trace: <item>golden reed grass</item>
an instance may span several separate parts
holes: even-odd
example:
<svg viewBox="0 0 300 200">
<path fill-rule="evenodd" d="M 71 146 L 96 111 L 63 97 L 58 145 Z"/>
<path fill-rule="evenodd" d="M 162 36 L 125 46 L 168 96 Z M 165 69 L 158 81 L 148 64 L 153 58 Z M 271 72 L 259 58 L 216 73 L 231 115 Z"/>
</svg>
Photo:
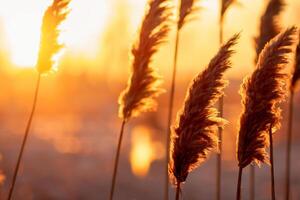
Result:
<svg viewBox="0 0 300 200">
<path fill-rule="evenodd" d="M 290 199 L 290 176 L 291 156 L 291 149 L 292 143 L 291 145 L 292 137 L 293 118 L 294 102 L 294 98 L 295 88 L 297 83 L 300 78 L 300 44 L 298 40 L 298 43 L 295 57 L 294 70 L 292 74 L 292 80 L 291 78 L 290 88 L 289 92 L 290 92 L 289 104 L 289 108 L 287 134 L 287 140 L 286 159 L 286 166 L 285 195 L 285 199 L 288 200 Z"/>
<path fill-rule="evenodd" d="M 110 199 L 113 199 L 120 152 L 125 124 L 131 117 L 135 117 L 144 112 L 155 110 L 157 104 L 155 98 L 160 95 L 164 90 L 160 87 L 161 79 L 156 70 L 151 64 L 153 57 L 162 43 L 166 41 L 170 30 L 172 11 L 171 0 L 149 0 L 149 8 L 143 20 L 138 37 L 132 48 L 132 54 L 133 58 L 132 65 L 132 71 L 129 79 L 127 88 L 122 92 L 119 98 L 119 115 L 123 120 L 120 133 L 115 161 L 110 193 Z"/>
<path fill-rule="evenodd" d="M 270 41 L 260 53 L 256 68 L 252 75 L 244 79 L 241 91 L 243 108 L 243 112 L 240 119 L 240 127 L 238 136 L 237 159 L 238 157 L 239 172 L 237 190 L 237 199 L 239 200 L 241 196 L 241 181 L 243 168 L 251 164 L 269 163 L 269 157 L 267 151 L 267 149 L 272 141 L 272 133 L 276 131 L 280 127 L 281 111 L 278 104 L 285 99 L 286 93 L 285 87 L 288 75 L 283 71 L 289 63 L 289 57 L 293 51 L 294 37 L 297 31 L 298 30 L 294 27 L 288 29 Z M 273 156 L 272 146 L 270 149 L 271 158 L 272 180 L 272 198 L 275 199 L 274 182 Z"/>
<path fill-rule="evenodd" d="M 176 34 L 175 43 L 175 48 L 173 61 L 172 76 L 171 84 L 170 89 L 169 106 L 168 111 L 167 128 L 166 149 L 166 153 L 165 174 L 164 199 L 167 200 L 169 199 L 169 178 L 168 167 L 170 159 L 169 152 L 170 150 L 171 126 L 173 114 L 174 95 L 175 95 L 176 84 L 177 66 L 179 46 L 180 34 L 181 30 L 184 26 L 186 24 L 191 20 L 192 20 L 199 9 L 198 5 L 197 7 L 198 0 L 180 0 L 179 3 L 180 3 L 179 8 L 178 14 Z"/>
<path fill-rule="evenodd" d="M 228 82 L 223 79 L 224 74 L 231 66 L 230 59 L 233 53 L 232 47 L 235 45 L 240 35 L 235 35 L 224 45 L 220 49 L 218 53 L 210 62 L 207 68 L 195 78 L 189 88 L 182 111 L 178 112 L 176 124 L 175 124 L 172 138 L 171 159 L 170 167 L 169 171 L 172 178 L 173 183 L 177 186 L 176 199 L 179 199 L 180 184 L 185 182 L 188 174 L 196 168 L 207 159 L 208 155 L 212 150 L 217 149 L 218 143 L 218 138 L 216 134 L 216 129 L 223 126 L 225 122 L 222 118 L 218 117 L 218 112 L 214 105 L 223 94 L 223 91 Z"/>
<path fill-rule="evenodd" d="M 217 154 L 216 171 L 216 199 L 219 200 L 221 199 L 221 192 L 222 172 L 222 153 L 223 129 L 221 128 L 220 127 L 218 131 L 219 145 L 219 153 Z M 224 21 L 225 15 L 227 11 L 233 3 L 236 3 L 236 0 L 221 0 L 219 26 L 219 45 L 221 46 L 223 43 L 224 33 L 223 35 L 224 29 Z M 219 100 L 218 110 L 219 110 L 220 117 L 223 117 L 223 112 L 224 102 L 223 95 Z"/>
<path fill-rule="evenodd" d="M 38 77 L 34 97 L 33 104 L 25 132 L 20 151 L 18 157 L 14 172 L 12 181 L 7 199 L 9 200 L 13 198 L 12 197 L 14 189 L 18 174 L 19 169 L 23 154 L 26 144 L 31 126 L 32 120 L 35 112 L 38 96 L 40 84 L 40 79 L 42 74 L 46 73 L 52 70 L 55 64 L 53 59 L 59 52 L 62 49 L 63 45 L 58 42 L 58 38 L 60 33 L 59 27 L 66 18 L 69 12 L 68 7 L 70 0 L 54 0 L 52 4 L 48 8 L 45 12 L 42 23 L 41 31 L 40 46 L 37 64 Z"/>
<path fill-rule="evenodd" d="M 280 33 L 281 29 L 279 23 L 279 17 L 284 7 L 284 5 L 283 0 L 270 0 L 267 5 L 266 9 L 260 20 L 259 35 L 254 39 L 256 52 L 255 63 L 256 66 L 258 59 L 259 55 L 264 47 L 269 41 Z M 250 185 L 249 183 L 250 189 L 250 200 L 254 200 L 255 198 L 255 166 L 251 164 L 250 169 Z"/>
</svg>

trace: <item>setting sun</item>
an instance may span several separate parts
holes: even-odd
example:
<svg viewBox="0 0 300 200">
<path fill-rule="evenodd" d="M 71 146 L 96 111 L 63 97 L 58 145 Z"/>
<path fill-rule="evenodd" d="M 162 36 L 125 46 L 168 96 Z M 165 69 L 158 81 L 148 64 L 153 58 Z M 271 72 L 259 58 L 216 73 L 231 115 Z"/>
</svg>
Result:
<svg viewBox="0 0 300 200">
<path fill-rule="evenodd" d="M 36 63 L 39 48 L 41 23 L 44 11 L 51 2 L 50 0 L 44 1 L 39 1 L 29 0 L 27 1 L 13 0 L 1 2 L 0 12 L 4 26 L 5 35 L 13 63 L 20 67 L 34 67 Z M 61 28 L 62 30 L 62 34 L 61 39 L 70 50 L 70 51 L 90 53 L 95 52 L 99 42 L 101 34 L 105 25 L 106 19 L 108 14 L 107 3 L 103 1 L 91 0 L 87 0 L 83 1 L 79 0 L 72 0 L 70 7 L 72 11 L 68 19 Z"/>
</svg>

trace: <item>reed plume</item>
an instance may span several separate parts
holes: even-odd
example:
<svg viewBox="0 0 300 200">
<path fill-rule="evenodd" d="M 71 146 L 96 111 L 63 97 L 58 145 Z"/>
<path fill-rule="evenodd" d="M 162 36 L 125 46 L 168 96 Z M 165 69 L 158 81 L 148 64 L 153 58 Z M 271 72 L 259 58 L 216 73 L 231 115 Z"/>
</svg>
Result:
<svg viewBox="0 0 300 200">
<path fill-rule="evenodd" d="M 173 183 L 177 184 L 177 193 L 179 190 L 180 184 L 186 181 L 187 175 L 207 159 L 208 155 L 212 150 L 217 149 L 218 143 L 218 139 L 216 135 L 216 128 L 224 126 L 225 120 L 218 116 L 218 111 L 213 107 L 219 98 L 223 95 L 223 91 L 228 82 L 222 78 L 225 72 L 231 67 L 230 59 L 233 53 L 232 47 L 235 45 L 240 35 L 236 34 L 226 44 L 221 47 L 218 53 L 211 61 L 205 70 L 195 78 L 189 88 L 183 108 L 178 114 L 172 137 L 171 160 L 169 173 L 173 179 Z M 178 193 L 176 197 L 179 198 Z"/>
<path fill-rule="evenodd" d="M 115 185 L 120 152 L 125 124 L 131 117 L 136 117 L 143 112 L 152 111 L 156 110 L 156 102 L 155 98 L 161 94 L 164 90 L 160 87 L 161 79 L 156 70 L 151 64 L 153 57 L 162 43 L 164 43 L 167 39 L 168 34 L 170 30 L 172 11 L 171 0 L 149 0 L 149 8 L 143 20 L 138 38 L 132 48 L 132 54 L 133 58 L 132 65 L 132 72 L 129 79 L 127 88 L 122 92 L 119 98 L 119 115 L 123 120 L 120 133 L 115 161 L 110 195 L 110 199 L 113 199 Z"/>
<path fill-rule="evenodd" d="M 175 41 L 175 48 L 173 62 L 172 77 L 170 89 L 169 105 L 168 112 L 167 130 L 166 147 L 166 153 L 165 174 L 165 182 L 164 195 L 164 199 L 167 200 L 169 199 L 169 178 L 168 167 L 170 159 L 169 152 L 170 150 L 171 126 L 173 114 L 173 108 L 175 91 L 176 87 L 177 65 L 177 60 L 179 48 L 180 33 L 185 24 L 191 20 L 195 15 L 199 9 L 200 8 L 196 5 L 198 2 L 198 0 L 180 0 L 179 11 L 177 22 L 176 36 Z"/>
<path fill-rule="evenodd" d="M 291 145 L 292 137 L 293 118 L 294 102 L 294 98 L 295 88 L 297 83 L 300 78 L 300 42 L 298 42 L 295 58 L 294 70 L 292 74 L 292 76 L 289 93 L 290 93 L 289 104 L 289 108 L 287 133 L 287 137 L 286 164 L 286 171 L 285 190 L 285 199 L 288 200 L 290 199 L 290 175 L 291 155 L 291 149 L 292 143 Z"/>
<path fill-rule="evenodd" d="M 197 12 L 199 10 L 199 6 L 198 8 L 197 3 L 199 0 L 181 0 L 180 3 L 179 14 L 178 25 L 177 23 L 178 29 L 180 29 L 189 21 L 190 21 Z"/>
<path fill-rule="evenodd" d="M 260 22 L 259 35 L 254 39 L 256 52 L 255 63 L 256 66 L 258 59 L 259 55 L 266 44 L 268 42 L 273 38 L 280 33 L 281 29 L 278 20 L 279 16 L 282 11 L 284 7 L 284 5 L 283 0 L 270 0 L 263 15 L 262 16 Z M 251 164 L 250 169 L 250 200 L 254 200 L 255 198 L 255 166 Z"/>
<path fill-rule="evenodd" d="M 60 33 L 59 27 L 66 18 L 69 12 L 68 7 L 71 0 L 54 0 L 52 4 L 48 8 L 45 12 L 42 23 L 41 31 L 40 46 L 37 64 L 36 67 L 38 74 L 32 109 L 26 127 L 24 136 L 13 175 L 13 179 L 10 187 L 9 194 L 7 198 L 8 200 L 12 199 L 14 189 L 18 174 L 19 169 L 24 151 L 28 137 L 31 126 L 37 103 L 39 90 L 40 86 L 41 75 L 46 73 L 50 71 L 54 68 L 55 63 L 54 58 L 62 48 L 64 46 L 58 42 L 58 40 Z"/>
<path fill-rule="evenodd" d="M 221 192 L 222 172 L 222 151 L 223 129 L 221 128 L 220 127 L 218 131 L 219 143 L 219 153 L 217 154 L 216 173 L 216 199 L 219 200 L 221 199 Z M 224 38 L 223 34 L 224 24 L 224 20 L 226 12 L 232 4 L 236 2 L 236 0 L 221 0 L 220 20 L 219 21 L 219 45 L 221 46 L 223 43 L 223 38 Z M 223 96 L 219 99 L 219 103 L 218 107 L 220 115 L 220 117 L 223 117 L 223 111 L 224 101 Z"/>
<path fill-rule="evenodd" d="M 285 5 L 283 0 L 270 0 L 264 13 L 262 17 L 261 16 L 260 26 L 259 30 L 260 30 L 259 36 L 255 38 L 255 42 L 256 54 L 257 56 L 255 61 L 257 62 L 259 56 L 266 43 L 279 34 L 281 30 L 280 26 L 278 22 L 278 18 L 283 9 Z"/>
<path fill-rule="evenodd" d="M 272 178 L 272 198 L 275 198 L 274 182 L 273 153 L 272 146 L 270 149 L 271 160 L 269 158 L 267 151 L 267 149 L 272 141 L 272 134 L 280 128 L 281 111 L 278 105 L 285 99 L 286 93 L 285 88 L 288 75 L 283 71 L 289 63 L 288 55 L 289 57 L 291 55 L 294 42 L 294 37 L 297 29 L 294 27 L 288 29 L 270 41 L 260 53 L 256 68 L 252 75 L 244 80 L 241 91 L 243 107 L 243 112 L 240 119 L 240 126 L 238 140 L 237 156 L 239 165 L 239 175 L 237 191 L 237 199 L 240 200 L 242 171 L 245 167 L 252 163 L 254 164 L 267 163 L 271 162 Z"/>
</svg>

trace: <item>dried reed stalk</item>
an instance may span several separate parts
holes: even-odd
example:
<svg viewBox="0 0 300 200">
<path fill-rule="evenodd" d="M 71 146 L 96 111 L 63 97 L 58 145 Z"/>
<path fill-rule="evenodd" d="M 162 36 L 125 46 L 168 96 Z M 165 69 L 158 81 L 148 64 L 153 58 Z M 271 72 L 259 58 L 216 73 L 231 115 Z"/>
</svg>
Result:
<svg viewBox="0 0 300 200">
<path fill-rule="evenodd" d="M 284 5 L 283 0 L 270 0 L 263 15 L 262 14 L 260 25 L 260 30 L 259 34 L 260 35 L 255 38 L 255 46 L 256 50 L 255 65 L 256 65 L 259 55 L 266 44 L 269 41 L 277 35 L 279 34 L 281 29 L 279 25 L 278 19 L 284 7 Z M 255 166 L 251 164 L 250 169 L 250 200 L 254 200 L 255 198 Z"/>
<path fill-rule="evenodd" d="M 160 88 L 161 78 L 158 74 L 155 68 L 151 66 L 151 62 L 155 53 L 157 52 L 160 45 L 166 41 L 170 28 L 170 19 L 172 15 L 172 8 L 170 0 L 149 0 L 149 8 L 143 20 L 140 30 L 139 36 L 132 48 L 132 54 L 133 58 L 132 65 L 132 72 L 126 89 L 121 94 L 119 98 L 119 116 L 123 119 L 120 136 L 119 135 L 118 146 L 114 165 L 114 169 L 110 193 L 110 199 L 113 199 L 115 185 L 117 174 L 120 150 L 123 136 L 124 127 L 127 121 L 132 117 L 136 117 L 143 112 L 154 111 L 157 104 L 155 98 L 159 96 L 164 90 Z"/>
<path fill-rule="evenodd" d="M 221 199 L 221 193 L 222 173 L 222 147 L 223 133 L 223 129 L 221 128 L 220 127 L 218 131 L 219 143 L 219 153 L 217 154 L 216 173 L 216 199 L 219 200 Z M 223 43 L 223 32 L 224 20 L 226 12 L 228 9 L 236 0 L 221 0 L 220 20 L 219 21 L 219 45 L 221 46 Z M 223 117 L 223 110 L 224 100 L 223 95 L 219 100 L 218 111 L 219 109 L 220 117 Z"/>
<path fill-rule="evenodd" d="M 236 43 L 239 36 L 238 34 L 233 37 L 224 45 L 220 49 L 218 53 L 211 61 L 207 68 L 193 80 L 186 97 L 184 105 L 182 109 L 178 114 L 176 123 L 174 127 L 172 142 L 171 154 L 172 154 L 169 172 L 174 184 L 177 186 L 177 192 L 180 186 L 186 179 L 189 173 L 199 166 L 203 162 L 207 159 L 208 155 L 212 150 L 217 149 L 218 143 L 218 139 L 216 135 L 216 131 L 218 127 L 223 127 L 225 120 L 219 117 L 217 109 L 214 108 L 214 105 L 223 94 L 223 91 L 228 82 L 223 79 L 224 72 L 231 67 L 230 59 L 233 53 L 232 48 Z"/>
<path fill-rule="evenodd" d="M 288 200 L 290 199 L 290 175 L 291 155 L 291 149 L 292 143 L 291 145 L 292 137 L 293 117 L 294 102 L 294 98 L 295 88 L 297 83 L 300 78 L 300 43 L 299 41 L 297 48 L 295 59 L 295 66 L 293 74 L 291 81 L 291 84 L 289 92 L 290 92 L 289 105 L 289 109 L 287 133 L 287 137 L 286 164 L 286 171 L 285 190 L 285 199 Z"/>
<path fill-rule="evenodd" d="M 16 182 L 20 165 L 28 137 L 31 126 L 37 103 L 39 90 L 40 86 L 41 75 L 46 73 L 50 71 L 54 68 L 55 62 L 54 58 L 64 46 L 58 42 L 58 38 L 60 33 L 59 27 L 66 18 L 69 12 L 68 7 L 70 0 L 54 0 L 52 4 L 47 9 L 44 15 L 42 23 L 41 32 L 40 47 L 38 59 L 36 69 L 37 67 L 38 75 L 32 109 L 26 127 L 25 132 L 20 151 L 18 157 L 14 172 L 12 181 L 7 199 L 9 200 L 13 198 L 12 197 Z"/>
<path fill-rule="evenodd" d="M 294 37 L 297 31 L 298 30 L 294 27 L 288 29 L 270 41 L 265 47 L 260 54 L 256 68 L 252 75 L 244 80 L 242 87 L 241 94 L 243 99 L 242 103 L 243 103 L 244 110 L 240 120 L 240 128 L 238 138 L 238 145 L 237 154 L 240 171 L 251 163 L 256 164 L 265 163 L 269 163 L 269 158 L 266 150 L 269 146 L 269 143 L 272 142 L 270 135 L 280 128 L 281 111 L 279 105 L 285 98 L 286 94 L 285 90 L 286 82 L 288 75 L 283 71 L 289 63 L 288 56 L 291 55 L 294 42 Z M 237 189 L 237 199 L 239 200 L 241 192 L 240 190 L 241 184 L 238 184 Z M 274 185 L 274 175 L 272 172 L 272 185 Z M 275 198 L 275 194 L 273 192 L 271 197 Z M 273 171 L 273 164 L 270 169 Z M 273 151 L 272 147 L 269 151 Z M 274 187 L 271 188 L 274 192 Z M 271 160 L 271 165 L 273 161 Z"/>
<path fill-rule="evenodd" d="M 170 159 L 169 153 L 170 149 L 171 127 L 173 112 L 173 108 L 176 82 L 177 66 L 177 62 L 179 46 L 180 34 L 181 30 L 186 23 L 190 21 L 200 8 L 196 5 L 198 1 L 199 0 L 181 0 L 180 2 L 179 13 L 177 24 L 175 43 L 175 49 L 173 61 L 172 77 L 170 89 L 169 105 L 168 112 L 167 132 L 166 145 L 166 153 L 165 174 L 165 182 L 164 195 L 164 199 L 167 200 L 169 199 L 169 184 L 168 167 Z"/>
</svg>

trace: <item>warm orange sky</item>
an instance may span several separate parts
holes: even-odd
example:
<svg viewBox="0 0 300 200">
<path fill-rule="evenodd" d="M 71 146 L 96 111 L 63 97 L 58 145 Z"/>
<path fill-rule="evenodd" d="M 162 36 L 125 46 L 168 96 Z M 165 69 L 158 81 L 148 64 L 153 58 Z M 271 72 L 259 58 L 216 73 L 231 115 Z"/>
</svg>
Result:
<svg viewBox="0 0 300 200">
<path fill-rule="evenodd" d="M 120 34 L 120 40 L 124 40 L 125 47 L 129 50 L 145 10 L 146 0 L 73 0 L 71 6 L 71 12 L 63 27 L 62 39 L 67 45 L 66 52 L 69 56 L 73 55 L 80 55 L 91 63 L 99 62 L 99 58 L 104 57 L 106 48 L 111 48 L 112 41 L 102 41 L 107 29 L 117 16 L 120 8 L 126 10 L 128 17 L 128 35 L 122 33 L 124 27 L 117 26 L 113 29 L 116 34 Z M 6 40 L 7 50 L 11 55 L 10 59 L 16 66 L 23 67 L 34 67 L 36 60 L 39 42 L 40 26 L 44 10 L 50 4 L 50 0 L 39 1 L 31 0 L 0 0 L 1 5 L 0 10 L 0 24 L 4 30 L 3 34 Z M 180 68 L 183 72 L 196 73 L 207 63 L 216 52 L 218 47 L 218 5 L 219 0 L 199 0 L 202 10 L 200 10 L 198 19 L 191 23 L 185 27 L 182 35 L 179 62 Z M 265 8 L 265 1 L 257 0 L 240 0 L 240 5 L 234 6 L 229 10 L 226 18 L 225 33 L 225 38 L 228 38 L 235 33 L 242 31 L 242 37 L 240 43 L 237 48 L 237 53 L 234 58 L 235 67 L 229 72 L 230 76 L 239 76 L 248 72 L 252 69 L 252 62 L 254 54 L 253 42 L 253 38 L 257 33 L 257 29 L 260 15 Z M 283 27 L 295 24 L 299 21 L 300 17 L 297 11 L 300 9 L 300 1 L 296 0 L 286 0 L 288 5 L 282 16 L 282 21 Z M 171 64 L 173 42 L 164 46 L 157 58 L 155 64 L 161 69 L 162 73 L 168 73 L 168 68 Z M 163 63 L 160 61 L 162 57 L 171 59 L 163 59 Z M 121 62 L 117 62 L 115 67 L 119 66 Z M 173 35 L 170 38 L 172 42 Z"/>
</svg>

